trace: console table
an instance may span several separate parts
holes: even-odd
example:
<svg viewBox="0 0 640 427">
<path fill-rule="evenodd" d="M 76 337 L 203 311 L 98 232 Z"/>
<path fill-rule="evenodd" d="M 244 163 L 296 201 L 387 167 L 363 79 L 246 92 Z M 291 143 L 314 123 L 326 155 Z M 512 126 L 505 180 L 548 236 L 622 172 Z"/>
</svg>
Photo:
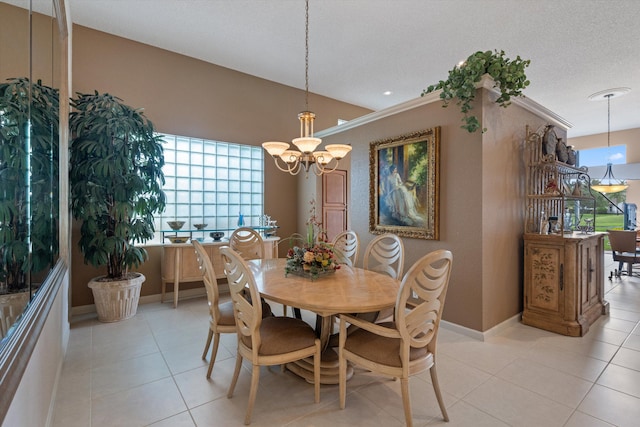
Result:
<svg viewBox="0 0 640 427">
<path fill-rule="evenodd" d="M 162 276 L 162 284 L 161 301 L 163 304 L 165 296 L 167 283 L 173 283 L 173 305 L 175 309 L 178 304 L 179 284 L 187 282 L 198 282 L 202 281 L 202 275 L 199 268 L 194 247 L 191 243 L 170 243 L 163 245 Z M 218 279 L 225 278 L 223 267 L 223 263 L 219 251 L 220 246 L 228 246 L 228 239 L 218 241 L 209 241 L 201 242 L 211 260 Z M 273 258 L 277 252 L 277 242 L 281 239 L 276 236 L 264 238 L 265 258 Z"/>
</svg>

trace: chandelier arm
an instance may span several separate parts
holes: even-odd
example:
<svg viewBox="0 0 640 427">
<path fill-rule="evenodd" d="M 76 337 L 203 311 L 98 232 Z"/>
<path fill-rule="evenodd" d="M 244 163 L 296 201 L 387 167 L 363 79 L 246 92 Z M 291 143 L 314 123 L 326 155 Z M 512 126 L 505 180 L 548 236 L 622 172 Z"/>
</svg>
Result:
<svg viewBox="0 0 640 427">
<path fill-rule="evenodd" d="M 298 175 L 298 174 L 302 169 L 300 166 L 300 161 L 298 160 L 292 165 L 294 166 L 289 167 L 289 171 L 288 171 L 290 175 Z"/>
<path fill-rule="evenodd" d="M 297 174 L 298 172 L 299 171 L 293 172 L 296 168 L 296 165 L 297 167 L 299 163 L 297 160 L 294 164 L 293 167 L 288 163 L 283 160 L 278 156 L 279 157 L 273 157 L 274 159 L 275 164 L 278 169 L 283 172 L 287 172 L 293 175 Z M 283 168 L 280 164 L 280 162 L 287 166 Z"/>
<path fill-rule="evenodd" d="M 335 160 L 335 165 L 331 168 L 328 167 L 329 163 L 325 165 L 319 164 L 321 163 L 316 163 L 316 169 L 321 173 L 316 173 L 316 175 L 327 174 L 332 172 L 336 170 L 339 164 L 339 162 L 335 159 L 332 159 L 332 163 Z"/>
</svg>

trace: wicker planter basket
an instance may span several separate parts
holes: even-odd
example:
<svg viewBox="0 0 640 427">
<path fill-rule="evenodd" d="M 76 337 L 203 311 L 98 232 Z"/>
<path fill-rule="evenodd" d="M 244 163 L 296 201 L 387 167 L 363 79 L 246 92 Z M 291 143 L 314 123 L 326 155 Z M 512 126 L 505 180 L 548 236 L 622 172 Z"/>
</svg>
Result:
<svg viewBox="0 0 640 427">
<path fill-rule="evenodd" d="M 127 280 L 115 281 L 104 281 L 103 276 L 92 279 L 88 285 L 92 290 L 99 321 L 104 322 L 114 322 L 127 319 L 136 315 L 138 305 L 141 287 L 146 278 L 143 274 L 137 273 L 132 273 L 132 278 Z"/>
</svg>

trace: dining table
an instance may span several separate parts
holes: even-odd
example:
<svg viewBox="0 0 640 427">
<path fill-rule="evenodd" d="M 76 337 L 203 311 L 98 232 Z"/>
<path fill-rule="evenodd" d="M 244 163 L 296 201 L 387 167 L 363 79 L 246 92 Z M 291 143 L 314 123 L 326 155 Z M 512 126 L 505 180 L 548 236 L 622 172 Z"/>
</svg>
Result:
<svg viewBox="0 0 640 427">
<path fill-rule="evenodd" d="M 370 313 L 393 307 L 397 298 L 400 282 L 384 274 L 342 264 L 333 272 L 313 277 L 291 273 L 285 274 L 286 258 L 256 259 L 248 262 L 261 296 L 268 300 L 288 306 L 311 311 L 317 315 L 316 330 L 322 344 L 321 384 L 338 384 L 338 356 L 335 350 L 329 346 L 329 339 L 332 332 L 335 316 L 341 313 Z M 288 369 L 309 381 L 313 382 L 313 358 L 287 365 Z M 352 375 L 353 370 L 349 368 L 348 377 Z"/>
</svg>

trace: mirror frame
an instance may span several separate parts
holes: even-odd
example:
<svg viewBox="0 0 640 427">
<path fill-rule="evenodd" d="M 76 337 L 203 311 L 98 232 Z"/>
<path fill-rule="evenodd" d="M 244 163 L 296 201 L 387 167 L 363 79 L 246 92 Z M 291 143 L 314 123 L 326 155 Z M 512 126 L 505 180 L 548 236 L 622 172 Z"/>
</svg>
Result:
<svg viewBox="0 0 640 427">
<path fill-rule="evenodd" d="M 68 266 L 70 262 L 70 226 L 68 209 L 59 209 L 59 257 L 38 291 L 28 305 L 11 334 L 0 350 L 0 387 L 2 394 L 0 401 L 0 425 L 3 422 L 31 359 L 56 297 L 66 280 L 68 284 Z M 51 0 L 55 13 L 52 19 L 57 19 L 60 49 L 60 60 L 58 73 L 60 77 L 59 122 L 59 202 L 61 207 L 68 206 L 68 140 L 69 135 L 68 128 L 70 81 L 70 66 L 69 62 L 70 48 L 70 23 L 67 18 L 65 0 Z M 69 309 L 63 314 L 68 322 Z M 70 294 L 60 296 L 69 301 Z M 68 307 L 68 303 L 64 302 L 62 307 Z M 64 341 L 69 337 L 60 337 Z"/>
</svg>

